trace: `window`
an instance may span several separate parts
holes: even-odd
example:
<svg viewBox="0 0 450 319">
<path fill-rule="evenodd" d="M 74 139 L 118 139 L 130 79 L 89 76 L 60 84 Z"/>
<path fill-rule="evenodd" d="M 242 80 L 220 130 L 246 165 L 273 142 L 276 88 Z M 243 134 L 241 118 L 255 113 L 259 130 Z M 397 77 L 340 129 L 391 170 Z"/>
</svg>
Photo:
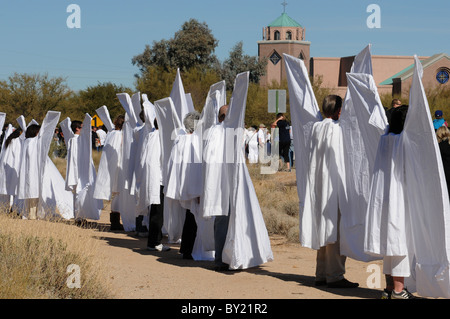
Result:
<svg viewBox="0 0 450 319">
<path fill-rule="evenodd" d="M 275 66 L 281 59 L 281 57 L 275 50 L 272 55 L 270 56 L 270 60 Z"/>
<path fill-rule="evenodd" d="M 437 81 L 441 84 L 444 84 L 448 82 L 449 81 L 450 71 L 449 69 L 445 68 L 440 68 L 437 73 L 436 76 Z"/>
<path fill-rule="evenodd" d="M 302 51 L 299 56 L 299 59 L 304 60 L 305 60 L 304 54 L 303 51 Z"/>
<path fill-rule="evenodd" d="M 291 31 L 287 31 L 286 34 L 286 40 L 292 40 L 292 35 Z"/>
<path fill-rule="evenodd" d="M 280 40 L 280 32 L 279 31 L 275 31 L 274 36 L 274 40 Z"/>
</svg>

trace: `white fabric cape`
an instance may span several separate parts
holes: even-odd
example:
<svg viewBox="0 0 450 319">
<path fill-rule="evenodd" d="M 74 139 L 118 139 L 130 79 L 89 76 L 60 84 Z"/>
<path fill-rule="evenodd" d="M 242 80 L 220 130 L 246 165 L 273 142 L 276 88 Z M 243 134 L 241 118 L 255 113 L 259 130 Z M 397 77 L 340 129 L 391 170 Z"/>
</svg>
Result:
<svg viewBox="0 0 450 319">
<path fill-rule="evenodd" d="M 168 166 L 172 148 L 175 140 L 179 134 L 185 134 L 184 126 L 182 122 L 186 114 L 194 110 L 191 100 L 185 92 L 179 69 L 178 68 L 171 92 L 169 97 L 155 102 L 156 113 L 161 141 L 162 177 L 163 177 L 162 183 L 164 187 L 164 194 L 166 194 L 169 173 Z M 185 219 L 185 210 L 181 205 L 180 201 L 164 196 L 164 229 L 168 234 L 169 238 L 169 242 L 176 242 L 181 240 L 182 230 Z"/>
<path fill-rule="evenodd" d="M 122 93 L 116 94 L 126 112 L 125 119 L 122 130 L 123 134 L 122 159 L 122 166 L 119 172 L 118 184 L 120 190 L 118 196 L 119 212 L 120 210 L 123 226 L 125 231 L 134 231 L 136 227 L 136 218 L 139 214 L 136 209 L 136 196 L 134 192 L 132 183 L 133 179 L 135 159 L 136 154 L 134 152 L 136 147 L 136 143 L 134 143 L 134 133 L 142 126 L 142 122 L 139 118 L 140 106 L 140 93 L 138 92 L 131 97 L 126 93 Z"/>
<path fill-rule="evenodd" d="M 340 227 L 341 254 L 362 261 L 370 261 L 376 259 L 364 252 L 364 245 L 365 217 L 367 209 L 370 183 L 376 155 L 376 148 L 382 135 L 387 131 L 387 120 L 372 73 L 371 45 L 369 45 L 356 56 L 350 73 L 347 73 L 348 90 L 343 105 L 342 113 L 339 121 L 342 127 L 344 143 L 344 155 L 346 186 L 348 200 L 341 211 L 342 215 Z"/>
<path fill-rule="evenodd" d="M 182 214 L 184 215 L 184 210 L 189 209 L 195 218 L 197 226 L 197 233 L 192 254 L 194 260 L 214 260 L 214 239 L 213 234 L 214 220 L 209 218 L 205 219 L 201 213 L 198 201 L 203 192 L 202 164 L 203 136 L 203 130 L 212 125 L 213 118 L 217 117 L 214 111 L 218 102 L 216 93 L 224 92 L 226 82 L 222 81 L 214 84 L 210 87 L 202 114 L 195 130 L 192 134 L 186 134 L 181 130 L 173 143 L 167 167 L 167 183 L 165 189 L 165 195 L 168 200 L 178 201 L 183 210 Z M 180 122 L 173 108 L 169 107 L 166 113 L 170 113 L 172 117 L 177 117 L 171 121 L 165 121 L 164 129 L 171 131 L 175 131 L 174 123 Z M 176 216 L 168 217 L 171 220 L 176 219 Z M 183 226 L 173 222 L 167 224 L 175 224 Z M 182 220 L 185 218 L 181 218 L 177 220 Z"/>
<path fill-rule="evenodd" d="M 19 172 L 21 160 L 22 143 L 23 141 L 19 137 L 14 139 L 13 139 L 8 147 L 3 149 L 0 155 L 0 194 L 5 195 L 16 196 L 18 192 Z"/>
<path fill-rule="evenodd" d="M 218 211 L 209 210 L 208 216 L 229 214 L 229 225 L 221 260 L 228 264 L 230 269 L 244 269 L 257 266 L 273 260 L 273 255 L 268 234 L 259 204 L 245 161 L 244 155 L 242 151 L 243 143 L 244 122 L 249 76 L 249 71 L 237 75 L 234 85 L 234 89 L 225 120 L 221 124 L 216 124 L 210 128 L 210 134 L 206 134 L 204 153 L 204 170 L 211 164 L 220 165 L 227 169 L 218 175 L 213 172 L 204 171 L 204 198 L 212 198 L 211 188 L 207 187 L 212 184 L 211 179 L 220 177 L 221 184 L 220 193 L 215 193 L 216 198 L 220 194 L 223 199 L 223 207 L 217 207 Z M 228 194 L 228 199 L 224 198 L 223 193 Z M 220 154 L 221 158 L 211 155 Z"/>
<path fill-rule="evenodd" d="M 153 204 L 160 204 L 160 186 L 162 181 L 161 168 L 161 150 L 159 132 L 155 130 L 153 123 L 156 117 L 155 110 L 155 106 L 148 100 L 147 95 L 143 94 L 143 107 L 145 122 L 142 128 L 135 133 L 135 139 L 137 143 L 136 149 L 136 153 L 133 182 L 133 188 L 132 193 L 136 193 L 137 206 L 136 211 L 142 215 L 147 216 L 149 206 Z"/>
<path fill-rule="evenodd" d="M 181 70 L 177 69 L 176 77 L 173 84 L 171 92 L 169 96 L 172 100 L 173 104 L 174 104 L 177 116 L 181 123 L 182 127 L 184 127 L 183 122 L 184 117 L 190 112 L 194 111 L 194 109 L 191 98 L 185 92 L 181 77 L 180 71 Z"/>
<path fill-rule="evenodd" d="M 370 44 L 356 57 L 350 74 L 347 75 L 349 85 L 338 127 L 327 127 L 342 137 L 339 149 L 335 145 L 329 146 L 335 148 L 334 155 L 340 162 L 340 192 L 339 206 L 341 214 L 340 227 L 340 243 L 341 254 L 363 261 L 378 259 L 365 253 L 363 245 L 365 217 L 370 179 L 375 158 L 373 145 L 377 145 L 379 138 L 385 131 L 387 121 L 372 76 Z M 297 180 L 300 203 L 300 242 L 306 247 L 317 249 L 336 240 L 337 230 L 333 225 L 337 225 L 337 194 L 332 188 L 325 189 L 323 193 L 321 183 L 328 174 L 321 170 L 336 170 L 330 168 L 331 163 L 323 163 L 316 176 L 307 178 L 312 155 L 318 158 L 324 154 L 312 154 L 312 145 L 320 143 L 311 141 L 311 126 L 322 119 L 303 61 L 285 54 L 291 105 L 291 115 L 294 129 L 294 150 L 297 161 Z M 319 187 L 311 194 L 310 187 Z M 311 200 L 311 195 L 321 200 Z M 303 204 L 309 200 L 308 207 Z"/>
<path fill-rule="evenodd" d="M 371 189 L 367 217 L 367 227 L 365 245 L 368 252 L 378 255 L 408 255 L 411 262 L 411 277 L 404 280 L 409 291 L 428 297 L 450 297 L 450 275 L 449 271 L 450 241 L 450 205 L 442 162 L 422 81 L 423 68 L 419 59 L 415 55 L 415 69 L 410 93 L 409 108 L 402 133 L 397 136 L 385 135 L 380 142 Z"/>
<path fill-rule="evenodd" d="M 183 130 L 174 105 L 172 99 L 168 97 L 155 102 L 155 108 L 161 147 L 162 179 L 162 184 L 164 187 L 164 194 L 166 194 L 167 190 L 169 171 L 169 161 L 174 141 Z M 183 225 L 185 220 L 185 211 L 178 200 L 175 200 L 164 196 L 164 230 L 168 233 L 169 242 L 178 242 L 181 238 Z"/>
<path fill-rule="evenodd" d="M 252 130 L 248 133 L 247 140 L 248 148 L 249 152 L 248 153 L 248 157 L 249 163 L 258 163 L 258 157 L 259 153 L 258 144 L 258 135 L 256 131 Z"/>
<path fill-rule="evenodd" d="M 96 177 L 96 173 L 92 157 L 92 143 L 91 116 L 86 113 L 81 132 L 79 136 L 74 134 L 70 128 L 71 122 L 70 118 L 66 118 L 60 125 L 63 130 L 63 132 L 67 147 L 66 189 L 74 193 L 74 218 L 83 218 L 95 220 L 99 220 L 103 206 L 103 200 L 94 199 L 93 195 L 94 191 Z"/>
<path fill-rule="evenodd" d="M 96 110 L 97 113 L 107 127 L 108 131 L 100 160 L 94 191 L 94 198 L 104 200 L 114 200 L 111 204 L 111 211 L 119 211 L 115 205 L 116 201 L 113 197 L 119 192 L 118 179 L 119 174 L 122 164 L 122 151 L 123 135 L 121 130 L 115 130 L 106 107 L 104 106 Z"/>
<path fill-rule="evenodd" d="M 97 115 L 98 115 L 107 129 L 108 132 L 110 132 L 114 130 L 114 128 L 115 128 L 110 116 L 107 106 L 104 105 L 96 110 Z"/>
<path fill-rule="evenodd" d="M 72 207 L 73 201 L 71 192 L 65 191 L 65 181 L 52 161 L 48 156 L 49 148 L 53 137 L 54 131 L 60 116 L 60 112 L 48 111 L 37 137 L 26 139 L 23 146 L 21 164 L 19 177 L 18 198 L 25 199 L 38 198 L 39 202 L 37 214 L 39 218 L 54 217 L 60 217 L 64 219 L 70 219 L 74 217 Z"/>
<path fill-rule="evenodd" d="M 284 54 L 288 83 L 288 87 L 290 98 L 290 108 L 292 125 L 295 129 L 293 133 L 294 150 L 296 159 L 296 169 L 297 189 L 299 201 L 300 242 L 303 246 L 319 250 L 320 246 L 317 234 L 321 231 L 312 226 L 313 219 L 312 210 L 305 210 L 305 203 L 310 201 L 309 196 L 311 195 L 307 191 L 307 185 L 309 170 L 309 166 L 311 155 L 311 135 L 314 124 L 320 122 L 322 118 L 308 75 L 306 68 L 302 60 L 293 57 L 285 54 Z"/>
<path fill-rule="evenodd" d="M 21 155 L 23 140 L 19 137 L 12 140 L 7 148 L 4 147 L 0 155 L 0 196 L 0 205 L 6 205 L 5 209 L 13 205 L 13 209 L 19 214 L 22 214 L 23 200 L 18 200 L 17 196 L 18 192 L 19 175 L 21 159 Z"/>
</svg>

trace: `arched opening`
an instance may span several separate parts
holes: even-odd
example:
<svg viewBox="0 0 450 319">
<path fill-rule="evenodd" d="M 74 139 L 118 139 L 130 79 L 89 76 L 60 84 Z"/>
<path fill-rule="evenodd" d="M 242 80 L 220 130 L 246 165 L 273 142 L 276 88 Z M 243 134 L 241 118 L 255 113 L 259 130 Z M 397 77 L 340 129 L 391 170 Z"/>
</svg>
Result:
<svg viewBox="0 0 450 319">
<path fill-rule="evenodd" d="M 280 32 L 279 31 L 275 31 L 274 34 L 274 40 L 280 40 Z"/>
<path fill-rule="evenodd" d="M 292 40 L 292 32 L 291 31 L 287 31 L 286 34 L 286 40 Z"/>
</svg>

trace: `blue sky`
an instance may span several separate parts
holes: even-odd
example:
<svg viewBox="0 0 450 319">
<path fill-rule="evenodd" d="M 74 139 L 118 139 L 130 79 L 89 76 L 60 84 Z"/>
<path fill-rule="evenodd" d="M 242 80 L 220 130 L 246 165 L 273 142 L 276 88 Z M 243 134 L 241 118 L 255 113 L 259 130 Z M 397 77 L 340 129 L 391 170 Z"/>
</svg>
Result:
<svg viewBox="0 0 450 319">
<path fill-rule="evenodd" d="M 241 40 L 244 44 L 245 54 L 257 56 L 257 41 L 262 40 L 262 29 L 283 13 L 282 0 L 230 0 L 226 1 L 208 0 L 126 0 L 0 0 L 0 80 L 4 80 L 14 73 L 47 73 L 51 76 L 61 76 L 66 78 L 68 86 L 75 91 L 100 82 L 111 82 L 134 88 L 134 74 L 139 70 L 131 64 L 132 57 L 142 52 L 146 45 L 162 39 L 170 39 L 190 17 L 207 23 L 219 44 L 215 52 L 221 61 L 227 58 L 230 50 Z M 306 40 L 311 42 L 311 57 L 330 57 L 355 55 L 371 42 L 373 55 L 412 55 L 427 56 L 444 52 L 450 54 L 450 0 L 430 0 L 426 2 L 414 0 L 287 0 L 286 13 L 306 28 Z M 66 21 L 70 14 L 66 10 L 70 4 L 78 4 L 81 10 L 81 29 L 71 29 L 67 27 Z M 381 10 L 381 28 L 368 28 L 366 21 L 371 14 L 366 11 L 369 4 L 377 4 Z"/>
</svg>

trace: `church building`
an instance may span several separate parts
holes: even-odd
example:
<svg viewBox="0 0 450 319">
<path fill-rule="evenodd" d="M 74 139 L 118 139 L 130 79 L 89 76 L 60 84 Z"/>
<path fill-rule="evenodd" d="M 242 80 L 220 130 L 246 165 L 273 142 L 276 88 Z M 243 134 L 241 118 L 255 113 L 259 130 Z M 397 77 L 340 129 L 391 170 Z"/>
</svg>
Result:
<svg viewBox="0 0 450 319">
<path fill-rule="evenodd" d="M 285 65 L 283 59 L 283 53 L 302 59 L 312 78 L 322 77 L 322 86 L 331 89 L 333 93 L 345 96 L 347 85 L 346 73 L 350 72 L 355 56 L 341 57 L 310 57 L 311 42 L 306 40 L 306 29 L 299 23 L 283 12 L 280 16 L 267 26 L 263 28 L 262 40 L 257 42 L 258 46 L 258 55 L 260 60 L 268 59 L 266 75 L 261 78 L 261 85 L 266 87 L 275 82 L 279 84 L 286 79 Z M 414 66 L 414 56 L 407 56 L 372 55 L 373 76 L 378 88 L 379 94 L 391 94 L 395 96 L 407 96 L 411 85 Z M 441 86 L 450 86 L 450 56 L 444 53 L 431 56 L 419 56 L 424 68 L 423 83 L 426 89 Z"/>
</svg>

